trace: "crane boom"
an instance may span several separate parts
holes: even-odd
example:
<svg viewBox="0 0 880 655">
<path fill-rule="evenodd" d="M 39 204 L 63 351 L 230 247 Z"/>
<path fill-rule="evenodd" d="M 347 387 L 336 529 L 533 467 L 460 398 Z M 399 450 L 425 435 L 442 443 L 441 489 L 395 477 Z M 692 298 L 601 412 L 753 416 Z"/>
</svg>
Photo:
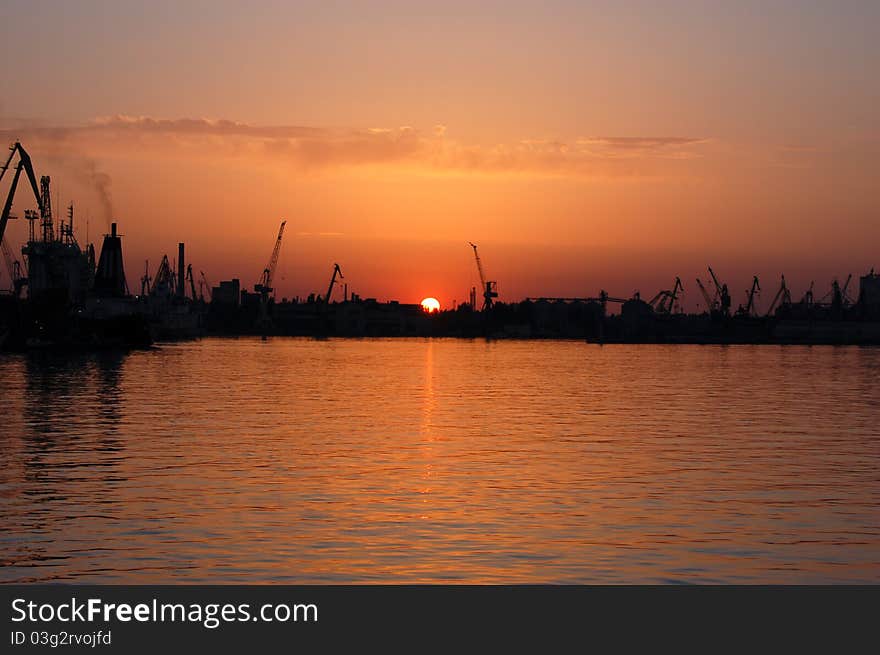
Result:
<svg viewBox="0 0 880 655">
<path fill-rule="evenodd" d="M 337 282 L 337 274 L 340 280 L 345 278 L 342 274 L 341 269 L 338 263 L 334 263 L 334 267 L 331 278 L 328 288 L 327 294 L 325 296 L 324 301 L 325 305 L 329 305 L 334 287 Z"/>
<path fill-rule="evenodd" d="M 671 292 L 667 295 L 666 300 L 668 301 L 668 305 L 664 305 L 664 312 L 670 314 L 674 311 L 675 305 L 679 297 L 678 293 L 683 291 L 683 286 L 678 275 L 675 279 L 675 283 Z"/>
<path fill-rule="evenodd" d="M 18 152 L 19 160 L 15 168 L 15 172 L 0 219 L 0 241 L 2 241 L 9 218 L 17 186 L 23 168 L 26 172 L 41 215 L 44 213 L 44 206 L 40 191 L 29 155 L 17 140 L 10 148 L 11 152 L 5 164 L 0 171 L 0 179 L 1 181 L 9 167 L 14 155 Z"/>
<path fill-rule="evenodd" d="M 842 289 L 841 293 L 843 301 L 846 305 L 852 304 L 851 298 L 847 295 L 847 291 L 853 276 L 852 276 L 851 272 L 848 276 L 846 281 Z"/>
<path fill-rule="evenodd" d="M 200 271 L 200 282 L 203 283 L 207 293 L 208 299 L 210 302 L 212 299 L 212 294 L 211 287 L 205 275 L 204 271 Z"/>
<path fill-rule="evenodd" d="M 709 294 L 706 288 L 700 279 L 696 277 L 696 282 L 707 305 L 706 309 L 711 312 L 714 309 L 715 303 Z"/>
<path fill-rule="evenodd" d="M 254 285 L 254 291 L 260 294 L 260 304 L 259 317 L 257 322 L 258 326 L 262 329 L 264 338 L 272 325 L 268 310 L 269 300 L 269 294 L 274 292 L 272 285 L 280 253 L 280 251 L 286 220 L 282 220 L 280 225 L 271 256 L 267 265 L 264 269 L 259 282 Z"/>
<path fill-rule="evenodd" d="M 648 302 L 649 305 L 657 311 L 662 311 L 666 299 L 670 293 L 668 290 L 661 290 L 650 300 Z"/>
<path fill-rule="evenodd" d="M 185 276 L 187 281 L 189 282 L 191 297 L 194 302 L 197 300 L 195 285 L 193 274 L 192 265 L 188 263 Z"/>
<path fill-rule="evenodd" d="M 272 284 L 280 253 L 280 251 L 286 220 L 282 220 L 271 256 L 269 262 L 263 272 L 260 285 L 263 289 L 255 289 L 258 291 L 263 291 L 266 293 L 273 291 Z"/>
<path fill-rule="evenodd" d="M 264 305 L 268 302 L 268 295 L 274 291 L 272 285 L 277 264 L 279 257 L 281 244 L 285 226 L 287 220 L 282 220 L 269 261 L 262 273 L 259 282 L 254 285 L 254 291 L 261 295 L 261 304 Z"/>
<path fill-rule="evenodd" d="M 497 282 L 486 280 L 481 260 L 479 256 L 476 243 L 468 242 L 473 250 L 483 292 L 484 303 L 483 304 L 483 311 L 492 308 L 494 298 L 498 298 L 497 287 Z"/>
<path fill-rule="evenodd" d="M 141 295 L 145 296 L 150 294 L 151 290 L 150 283 L 152 279 L 149 275 L 149 260 L 145 260 L 145 265 L 144 274 L 141 279 Z"/>
<path fill-rule="evenodd" d="M 485 277 L 481 261 L 477 249 L 477 245 L 471 242 L 468 243 L 472 247 L 475 258 L 481 284 L 481 288 L 485 289 L 486 283 Z"/>
<path fill-rule="evenodd" d="M 676 277 L 672 290 L 660 290 L 648 303 L 657 313 L 664 314 L 671 314 L 673 310 L 678 297 L 678 292 L 683 289 L 680 278 Z"/>
<path fill-rule="evenodd" d="M 725 316 L 729 315 L 731 299 L 729 293 L 728 288 L 726 283 L 720 283 L 713 269 L 709 265 L 708 270 L 712 278 L 715 289 L 715 298 L 716 308 Z"/>
<path fill-rule="evenodd" d="M 815 281 L 812 280 L 808 289 L 800 302 L 808 307 L 812 307 L 814 300 L 814 285 Z"/>
<path fill-rule="evenodd" d="M 778 305 L 779 306 L 791 305 L 791 298 L 790 291 L 788 290 L 784 275 L 781 275 L 781 285 L 769 307 L 766 313 L 766 316 L 771 316 Z"/>
<path fill-rule="evenodd" d="M 716 275 L 710 265 L 708 268 L 708 270 L 712 278 L 715 289 L 715 294 L 716 300 L 720 299 L 722 291 L 722 287 L 718 280 Z"/>
<path fill-rule="evenodd" d="M 761 291 L 758 277 L 754 275 L 752 285 L 748 292 L 748 298 L 745 313 L 748 317 L 752 314 L 755 309 L 755 295 Z"/>
</svg>

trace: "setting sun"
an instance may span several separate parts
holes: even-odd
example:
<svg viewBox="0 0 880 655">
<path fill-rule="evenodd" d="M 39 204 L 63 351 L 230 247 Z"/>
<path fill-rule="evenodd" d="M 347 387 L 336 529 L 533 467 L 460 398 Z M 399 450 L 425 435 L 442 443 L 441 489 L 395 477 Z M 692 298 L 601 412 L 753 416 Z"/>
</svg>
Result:
<svg viewBox="0 0 880 655">
<path fill-rule="evenodd" d="M 434 313 L 440 311 L 440 304 L 437 299 L 432 297 L 428 297 L 421 301 L 421 305 L 423 310 L 428 313 Z"/>
</svg>

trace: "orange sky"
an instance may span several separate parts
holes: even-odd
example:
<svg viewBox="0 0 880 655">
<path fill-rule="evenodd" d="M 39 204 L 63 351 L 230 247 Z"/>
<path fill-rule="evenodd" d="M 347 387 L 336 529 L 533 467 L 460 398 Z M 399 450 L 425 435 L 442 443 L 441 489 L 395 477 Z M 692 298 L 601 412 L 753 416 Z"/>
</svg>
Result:
<svg viewBox="0 0 880 655">
<path fill-rule="evenodd" d="M 339 262 L 351 288 L 365 296 L 413 302 L 431 294 L 445 305 L 464 300 L 477 275 L 468 241 L 478 242 L 489 276 L 498 280 L 502 301 L 537 295 L 595 295 L 601 287 L 614 294 L 653 293 L 680 275 L 691 298 L 697 297 L 694 279 L 710 262 L 738 294 L 757 272 L 769 301 L 783 272 L 798 295 L 813 277 L 822 289 L 832 278 L 880 264 L 877 249 L 878 82 L 870 67 L 880 56 L 869 27 L 880 18 L 877 4 L 853 2 L 829 7 L 811 3 L 673 3 L 660 12 L 652 3 L 423 3 L 270 3 L 249 11 L 236 3 L 184 4 L 83 3 L 75 8 L 11 2 L 10 23 L 21 27 L 2 47 L 10 49 L 0 80 L 6 92 L 0 108 L 2 140 L 22 139 L 40 174 L 50 174 L 61 203 L 77 205 L 80 239 L 105 231 L 111 213 L 121 226 L 130 283 L 185 240 L 192 263 L 213 282 L 233 276 L 252 286 L 268 259 L 281 218 L 289 220 L 275 285 L 281 297 L 325 290 L 334 261 Z M 23 37 L 39 26 L 47 46 L 31 49 Z M 19 244 L 25 232 L 20 220 L 7 230 L 12 243 Z M 16 213 L 32 205 L 20 190 Z"/>
</svg>

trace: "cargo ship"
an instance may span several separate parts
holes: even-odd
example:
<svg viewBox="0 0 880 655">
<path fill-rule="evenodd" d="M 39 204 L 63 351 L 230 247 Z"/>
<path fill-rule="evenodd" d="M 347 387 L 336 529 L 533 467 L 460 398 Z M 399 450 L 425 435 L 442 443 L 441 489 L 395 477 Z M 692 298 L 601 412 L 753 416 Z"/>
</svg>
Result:
<svg viewBox="0 0 880 655">
<path fill-rule="evenodd" d="M 158 338 L 196 335 L 201 314 L 193 300 L 181 301 L 183 284 L 174 286 L 171 299 L 158 294 L 133 295 L 126 279 L 121 236 L 116 222 L 111 223 L 109 233 L 105 234 L 97 261 L 94 244 L 80 245 L 75 237 L 73 204 L 67 208 L 66 219 L 56 220 L 52 208 L 49 176 L 42 176 L 38 182 L 30 157 L 17 141 L 0 173 L 0 181 L 7 174 L 14 157 L 18 156 L 7 198 L 0 216 L 0 243 L 12 285 L 10 292 L 0 295 L 0 349 L 13 350 L 49 349 L 84 350 L 148 347 Z M 26 176 L 37 206 L 37 210 L 26 210 L 24 217 L 28 224 L 28 240 L 21 249 L 22 261 L 15 257 L 4 238 L 16 190 L 23 172 Z"/>
</svg>

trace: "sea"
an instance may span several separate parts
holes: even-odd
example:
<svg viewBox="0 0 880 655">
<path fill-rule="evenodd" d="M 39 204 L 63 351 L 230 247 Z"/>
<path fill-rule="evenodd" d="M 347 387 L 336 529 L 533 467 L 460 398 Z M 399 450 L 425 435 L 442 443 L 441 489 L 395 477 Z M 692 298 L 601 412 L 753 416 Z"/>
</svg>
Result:
<svg viewBox="0 0 880 655">
<path fill-rule="evenodd" d="M 0 582 L 139 583 L 746 583 L 880 583 L 880 348 L 750 345 L 592 345 L 577 340 L 206 338 L 129 352 L 0 354 Z"/>
</svg>

